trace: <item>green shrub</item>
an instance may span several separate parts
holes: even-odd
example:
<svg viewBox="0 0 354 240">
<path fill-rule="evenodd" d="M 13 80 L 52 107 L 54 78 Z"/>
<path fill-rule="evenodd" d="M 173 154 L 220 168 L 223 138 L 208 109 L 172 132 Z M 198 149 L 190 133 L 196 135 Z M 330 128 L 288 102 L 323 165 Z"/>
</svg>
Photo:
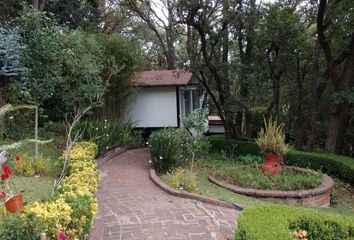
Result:
<svg viewBox="0 0 354 240">
<path fill-rule="evenodd" d="M 150 136 L 148 144 L 150 148 L 152 163 L 156 171 L 162 173 L 170 170 L 180 165 L 185 158 L 183 149 L 184 139 L 186 139 L 186 131 L 182 129 L 164 129 L 153 132 Z"/>
<path fill-rule="evenodd" d="M 65 202 L 70 206 L 73 211 L 71 215 L 72 220 L 70 224 L 69 223 L 69 228 L 77 230 L 77 235 L 82 236 L 88 235 L 90 233 L 91 229 L 91 224 L 94 216 L 91 208 L 93 199 L 88 195 L 68 195 L 66 196 L 65 197 Z"/>
<path fill-rule="evenodd" d="M 184 168 L 177 168 L 171 175 L 170 173 L 171 179 L 171 185 L 175 188 L 181 190 L 185 190 L 191 192 L 195 190 L 197 188 L 196 177 L 195 173 L 192 172 Z"/>
<path fill-rule="evenodd" d="M 305 229 L 302 229 L 308 231 L 308 239 L 325 240 L 349 240 L 354 238 L 354 220 L 348 217 L 320 212 L 299 207 L 292 207 L 271 204 L 267 205 L 262 205 L 255 207 L 245 208 L 238 219 L 238 227 L 235 235 L 235 239 L 240 240 L 292 240 L 296 239 L 293 235 L 293 231 L 300 227 Z M 333 229 L 336 228 L 336 230 L 331 232 L 327 229 Z M 318 231 L 322 231 L 326 234 L 324 235 Z M 304 227 L 311 226 L 308 230 Z"/>
<path fill-rule="evenodd" d="M 39 233 L 44 229 L 40 223 L 36 215 L 32 213 L 26 214 L 13 214 L 9 215 L 1 221 L 0 228 L 0 239 L 3 240 L 31 240 L 35 240 L 39 239 Z"/>
<path fill-rule="evenodd" d="M 209 140 L 211 144 L 211 151 L 214 152 L 219 153 L 223 151 L 224 152 L 233 157 L 237 157 L 240 155 L 245 155 L 249 154 L 256 155 L 261 155 L 260 149 L 259 148 L 255 142 L 247 141 L 226 140 L 223 135 L 214 135 L 209 137 Z"/>
<path fill-rule="evenodd" d="M 289 228 L 292 230 L 304 230 L 307 232 L 308 240 L 329 239 L 334 239 L 332 240 L 341 239 L 349 239 L 354 236 L 354 225 L 349 227 L 334 220 L 328 219 L 320 219 L 316 216 L 317 217 L 311 216 L 302 216 L 295 220 L 291 222 Z"/>
<path fill-rule="evenodd" d="M 49 159 L 48 159 L 44 157 L 40 154 L 38 157 L 37 161 L 31 156 L 27 153 L 26 153 L 21 156 L 21 160 L 15 162 L 15 168 L 16 174 L 24 176 L 34 176 L 34 174 L 44 175 L 48 175 L 49 169 Z"/>
<path fill-rule="evenodd" d="M 241 162 L 247 164 L 251 164 L 255 163 L 260 164 L 264 162 L 263 158 L 261 156 L 257 155 L 254 155 L 248 154 L 246 155 L 242 155 L 238 156 L 238 157 L 240 161 Z"/>
<path fill-rule="evenodd" d="M 300 151 L 296 150 L 290 150 L 284 157 L 284 162 L 289 165 L 293 165 L 301 167 L 308 168 L 316 170 L 320 170 L 332 176 L 334 176 L 351 183 L 354 183 L 354 159 L 349 157 L 331 154 L 317 153 Z"/>
</svg>

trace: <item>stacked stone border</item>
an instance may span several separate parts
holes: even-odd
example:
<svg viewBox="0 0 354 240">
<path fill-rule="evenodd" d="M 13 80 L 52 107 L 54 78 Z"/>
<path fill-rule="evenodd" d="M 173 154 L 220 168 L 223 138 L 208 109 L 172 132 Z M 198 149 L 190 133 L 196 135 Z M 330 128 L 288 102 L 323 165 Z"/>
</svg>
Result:
<svg viewBox="0 0 354 240">
<path fill-rule="evenodd" d="M 311 207 L 328 207 L 330 204 L 330 192 L 334 185 L 334 181 L 327 175 L 323 174 L 323 179 L 321 184 L 317 187 L 313 189 L 302 190 L 292 191 L 270 190 L 261 190 L 248 188 L 244 188 L 219 179 L 213 175 L 209 175 L 208 178 L 209 181 L 219 186 L 227 189 L 233 192 L 240 194 L 254 197 L 259 199 L 264 200 L 280 203 L 290 204 L 294 204 Z M 294 167 L 293 170 L 301 172 L 308 171 L 307 169 L 297 168 Z"/>
<path fill-rule="evenodd" d="M 167 193 L 178 197 L 187 198 L 199 201 L 218 206 L 234 209 L 239 210 L 243 210 L 245 206 L 238 205 L 228 202 L 196 194 L 181 190 L 177 190 L 169 186 L 163 182 L 161 180 L 156 174 L 155 170 L 151 167 L 149 171 L 150 173 L 150 178 L 154 184 L 160 188 Z"/>
</svg>

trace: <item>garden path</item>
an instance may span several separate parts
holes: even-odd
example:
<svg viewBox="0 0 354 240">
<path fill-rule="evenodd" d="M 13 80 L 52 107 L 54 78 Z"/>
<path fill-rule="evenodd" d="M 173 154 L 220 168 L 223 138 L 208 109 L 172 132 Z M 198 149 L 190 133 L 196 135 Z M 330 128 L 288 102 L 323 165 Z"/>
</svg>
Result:
<svg viewBox="0 0 354 240">
<path fill-rule="evenodd" d="M 216 240 L 233 239 L 235 224 L 235 220 L 239 213 L 237 210 L 219 207 L 193 200 L 176 197 L 170 195 L 164 192 L 150 181 L 149 176 L 149 153 L 147 149 L 130 150 L 116 157 L 100 167 L 101 177 L 101 181 L 98 188 L 97 196 L 99 204 L 99 209 L 91 235 L 89 240 L 142 240 L 146 239 L 159 240 Z"/>
</svg>

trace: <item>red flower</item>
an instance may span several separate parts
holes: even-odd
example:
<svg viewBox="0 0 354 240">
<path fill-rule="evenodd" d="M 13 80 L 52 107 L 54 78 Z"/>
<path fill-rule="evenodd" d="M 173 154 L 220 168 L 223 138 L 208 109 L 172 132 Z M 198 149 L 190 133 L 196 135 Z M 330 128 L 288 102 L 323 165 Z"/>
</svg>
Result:
<svg viewBox="0 0 354 240">
<path fill-rule="evenodd" d="M 6 195 L 6 193 L 5 192 L 1 192 L 0 195 L 0 199 L 5 199 Z"/>
<path fill-rule="evenodd" d="M 10 167 L 6 165 L 2 166 L 2 168 L 3 172 L 9 175 L 11 175 L 12 171 Z"/>
<path fill-rule="evenodd" d="M 5 181 L 6 180 L 8 179 L 10 175 L 8 173 L 5 173 L 1 174 L 1 179 Z"/>
<path fill-rule="evenodd" d="M 16 161 L 20 161 L 21 157 L 20 159 L 20 156 L 16 156 L 15 159 Z"/>
<path fill-rule="evenodd" d="M 73 239 L 74 237 L 71 233 L 69 236 L 69 239 Z"/>
</svg>

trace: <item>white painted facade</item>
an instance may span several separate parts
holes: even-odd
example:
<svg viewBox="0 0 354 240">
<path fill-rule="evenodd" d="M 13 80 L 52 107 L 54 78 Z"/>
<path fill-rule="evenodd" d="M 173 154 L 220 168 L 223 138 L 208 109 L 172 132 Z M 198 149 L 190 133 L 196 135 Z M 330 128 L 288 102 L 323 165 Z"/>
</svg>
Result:
<svg viewBox="0 0 354 240">
<path fill-rule="evenodd" d="M 165 87 L 150 87 L 140 88 L 136 94 L 132 99 L 128 105 L 127 110 L 127 114 L 125 115 L 125 119 L 128 120 L 130 119 L 135 122 L 137 128 L 150 128 L 173 127 L 177 127 L 178 123 L 177 98 L 176 87 Z"/>
</svg>

